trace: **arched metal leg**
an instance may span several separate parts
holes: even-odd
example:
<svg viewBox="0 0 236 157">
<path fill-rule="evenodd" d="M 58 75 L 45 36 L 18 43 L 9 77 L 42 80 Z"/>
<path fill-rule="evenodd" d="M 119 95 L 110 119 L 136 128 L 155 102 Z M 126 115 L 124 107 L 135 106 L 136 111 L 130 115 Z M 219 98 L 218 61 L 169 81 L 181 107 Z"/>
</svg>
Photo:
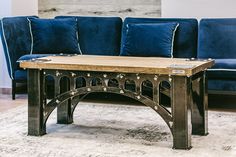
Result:
<svg viewBox="0 0 236 157">
<path fill-rule="evenodd" d="M 203 134 L 207 133 L 207 100 L 205 79 L 205 75 L 197 75 L 193 77 L 179 76 L 172 76 L 163 75 L 165 76 L 146 74 L 124 74 L 114 73 L 92 72 L 86 72 L 46 70 L 44 71 L 30 69 L 29 72 L 28 86 L 29 96 L 29 135 L 42 135 L 46 133 L 46 121 L 54 109 L 58 107 L 58 123 L 69 124 L 73 122 L 73 113 L 75 108 L 79 101 L 83 99 L 88 93 L 95 92 L 105 92 L 119 94 L 136 100 L 150 107 L 158 113 L 166 123 L 172 132 L 173 138 L 173 148 L 178 149 L 187 149 L 191 148 L 191 142 L 192 124 L 194 129 L 196 128 L 196 134 Z M 171 85 L 169 95 L 171 99 L 171 104 L 172 112 L 170 113 L 166 108 L 159 104 L 159 99 L 160 95 L 159 86 L 162 81 L 170 82 Z M 51 101 L 47 103 L 44 96 L 45 91 L 44 82 L 47 75 L 53 76 L 55 80 L 55 96 Z M 142 82 L 147 80 L 152 84 L 153 90 L 153 94 L 151 97 L 143 95 L 141 88 Z M 136 90 L 130 90 L 125 88 L 125 84 L 126 80 L 134 80 Z M 86 85 L 76 88 L 76 78 L 78 78 L 81 77 L 86 81 Z M 196 92 L 201 100 L 199 102 L 192 98 L 192 93 Z M 109 86 L 108 82 L 113 79 L 117 80 L 117 85 Z M 102 83 L 95 84 L 90 82 L 95 78 L 99 78 Z M 69 79 L 64 79 L 60 87 L 60 80 L 63 76 Z"/>
<path fill-rule="evenodd" d="M 76 108 L 80 101 L 84 99 L 87 95 L 88 94 L 83 94 L 85 95 L 80 95 L 76 97 L 75 96 L 72 100 L 72 110 L 70 111 L 72 111 L 71 115 L 73 116 L 75 108 Z"/>
<path fill-rule="evenodd" d="M 51 113 L 56 107 L 61 105 L 61 104 L 69 99 L 71 99 L 71 97 L 77 97 L 79 98 L 75 99 L 75 105 L 80 101 L 86 96 L 86 94 L 93 92 L 104 92 L 104 87 L 102 86 L 95 86 L 91 87 L 85 87 L 74 90 L 75 91 L 69 91 L 57 96 L 57 97 L 53 99 L 49 102 L 48 103 L 45 109 L 46 113 L 44 119 L 45 124 L 47 120 L 47 119 Z M 144 104 L 145 105 L 150 107 L 158 113 L 163 119 L 169 127 L 171 129 L 172 118 L 170 113 L 163 107 L 157 103 L 146 97 L 132 92 L 132 91 L 125 90 L 121 90 L 124 92 L 120 93 L 120 88 L 114 87 L 106 87 L 106 92 L 118 94 L 134 99 Z M 74 109 L 76 106 L 74 106 L 72 110 L 72 114 L 74 110 Z M 74 93 L 73 96 L 71 94 L 72 92 Z M 90 89 L 90 91 L 87 90 Z"/>
</svg>

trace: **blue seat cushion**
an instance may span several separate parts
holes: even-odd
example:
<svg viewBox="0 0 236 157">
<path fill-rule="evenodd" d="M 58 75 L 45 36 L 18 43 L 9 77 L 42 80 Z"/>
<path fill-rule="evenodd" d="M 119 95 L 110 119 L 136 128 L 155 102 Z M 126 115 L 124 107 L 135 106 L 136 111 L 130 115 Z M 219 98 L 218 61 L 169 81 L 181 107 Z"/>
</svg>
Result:
<svg viewBox="0 0 236 157">
<path fill-rule="evenodd" d="M 210 69 L 208 69 L 207 74 L 209 79 L 236 79 L 236 59 L 215 59 L 215 65 Z"/>
<path fill-rule="evenodd" d="M 19 61 L 29 60 L 39 58 L 48 56 L 52 56 L 52 54 L 34 54 L 30 55 L 31 54 L 27 55 L 24 55 L 20 57 L 17 61 L 18 67 L 19 65 Z M 20 70 L 16 70 L 14 73 L 14 79 L 17 81 L 26 81 L 27 79 L 27 70 L 19 69 Z"/>
<path fill-rule="evenodd" d="M 178 26 L 178 23 L 156 23 L 152 24 L 151 23 L 147 24 L 127 24 L 126 27 L 127 27 L 126 40 L 124 41 L 124 45 L 122 53 L 119 55 L 128 56 L 142 56 L 149 57 L 147 56 L 158 57 L 173 57 L 173 48 L 174 38 L 175 32 Z"/>
<path fill-rule="evenodd" d="M 16 70 L 14 73 L 14 80 L 20 82 L 18 81 L 23 82 L 25 81 L 26 83 L 27 79 L 27 70 Z"/>
<path fill-rule="evenodd" d="M 30 22 L 32 34 L 32 44 L 33 44 L 31 53 L 40 53 L 40 54 L 44 53 L 48 54 L 49 53 L 56 53 L 56 54 L 60 53 L 75 54 L 79 54 L 81 53 L 78 41 L 77 22 L 75 18 L 61 19 L 42 19 L 30 18 L 29 20 Z"/>
<path fill-rule="evenodd" d="M 213 67 L 211 68 L 214 69 L 236 69 L 236 59 L 215 59 L 215 63 Z"/>
<path fill-rule="evenodd" d="M 27 55 L 24 55 L 20 57 L 17 61 L 19 62 L 20 61 L 30 60 L 38 58 L 40 58 L 49 56 L 53 56 L 55 54 L 31 54 Z"/>
<path fill-rule="evenodd" d="M 236 18 L 229 18 L 225 19 L 202 19 L 200 22 L 199 30 L 198 51 L 198 58 L 212 58 L 216 59 L 231 58 L 236 58 L 236 46 L 235 48 L 236 42 Z"/>
<path fill-rule="evenodd" d="M 22 61 L 34 59 L 44 57 L 51 56 L 55 54 L 27 54 L 29 55 L 24 55 L 19 58 L 16 63 L 17 63 L 18 68 L 19 66 L 19 62 Z M 19 69 L 21 70 L 20 67 Z"/>
<path fill-rule="evenodd" d="M 236 92 L 236 80 L 227 80 L 215 79 L 211 79 L 213 80 L 209 80 L 208 83 L 208 90 L 223 91 L 232 91 Z"/>
<path fill-rule="evenodd" d="M 81 50 L 83 54 L 96 55 L 101 55 L 118 56 L 120 52 L 121 31 L 122 25 L 122 19 L 119 17 L 97 17 L 75 16 L 58 16 L 57 19 L 62 18 L 72 18 L 70 17 L 76 18 L 78 23 L 79 41 Z"/>
<path fill-rule="evenodd" d="M 208 79 L 220 79 L 229 80 L 236 79 L 236 71 L 220 70 L 208 70 L 207 73 Z"/>
<path fill-rule="evenodd" d="M 143 23 L 141 24 L 148 23 L 170 23 L 174 22 L 179 24 L 178 28 L 176 31 L 174 40 L 174 44 L 173 57 L 178 58 L 189 58 L 196 57 L 197 55 L 197 46 L 198 26 L 198 22 L 196 19 L 192 19 L 172 18 L 137 18 L 127 17 L 129 18 L 125 18 L 123 25 L 122 33 L 121 46 L 121 55 L 125 49 L 124 50 L 125 45 L 127 28 L 127 24 L 138 24 Z"/>
</svg>

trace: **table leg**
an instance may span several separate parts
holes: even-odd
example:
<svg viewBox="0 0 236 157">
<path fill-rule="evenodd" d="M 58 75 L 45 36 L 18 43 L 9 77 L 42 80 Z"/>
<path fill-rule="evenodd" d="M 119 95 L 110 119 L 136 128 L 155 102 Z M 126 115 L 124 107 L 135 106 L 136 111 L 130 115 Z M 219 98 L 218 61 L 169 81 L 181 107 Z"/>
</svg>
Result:
<svg viewBox="0 0 236 157">
<path fill-rule="evenodd" d="M 43 79 L 43 75 L 42 71 L 33 69 L 29 69 L 28 72 L 28 135 L 38 136 L 46 134 L 46 125 L 44 124 L 43 117 L 43 106 L 44 102 Z"/>
<path fill-rule="evenodd" d="M 208 133 L 208 102 L 207 85 L 207 81 L 205 73 L 203 72 L 197 78 L 192 81 L 192 102 L 193 100 L 192 107 L 192 134 L 197 135 L 207 135 Z"/>
<path fill-rule="evenodd" d="M 60 124 L 69 124 L 73 123 L 73 120 L 71 104 L 71 99 L 69 99 L 62 103 L 57 107 L 57 123 Z M 69 90 L 70 90 L 70 83 L 69 79 L 65 78 L 62 78 L 61 80 L 61 84 L 59 81 L 59 85 L 56 86 L 60 86 L 60 93 L 63 93 Z"/>
<path fill-rule="evenodd" d="M 176 76 L 174 76 L 172 81 L 172 107 L 173 125 L 172 129 L 173 137 L 173 148 L 176 149 L 190 149 L 191 147 L 191 134 L 192 130 L 191 121 L 191 108 L 190 110 L 191 104 L 191 83 L 190 78 L 186 77 Z"/>
</svg>

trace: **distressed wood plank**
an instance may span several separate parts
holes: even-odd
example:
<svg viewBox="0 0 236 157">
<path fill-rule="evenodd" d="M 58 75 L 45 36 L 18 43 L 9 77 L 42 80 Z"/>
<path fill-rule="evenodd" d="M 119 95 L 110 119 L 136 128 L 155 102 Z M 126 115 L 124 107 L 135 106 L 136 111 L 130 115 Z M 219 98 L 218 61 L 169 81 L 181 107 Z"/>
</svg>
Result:
<svg viewBox="0 0 236 157">
<path fill-rule="evenodd" d="M 72 0 L 68 1 L 64 0 L 39 0 L 39 15 L 40 17 L 49 18 L 60 15 L 69 15 L 92 16 L 119 16 L 123 18 L 128 16 L 143 17 L 160 17 L 161 15 L 161 0 Z"/>
</svg>

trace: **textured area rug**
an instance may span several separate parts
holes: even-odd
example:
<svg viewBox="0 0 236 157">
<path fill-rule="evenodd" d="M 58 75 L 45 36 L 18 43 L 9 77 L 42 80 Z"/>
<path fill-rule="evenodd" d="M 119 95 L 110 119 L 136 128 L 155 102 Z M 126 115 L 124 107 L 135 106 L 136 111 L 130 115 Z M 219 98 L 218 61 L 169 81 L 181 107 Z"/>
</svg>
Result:
<svg viewBox="0 0 236 157">
<path fill-rule="evenodd" d="M 192 142 L 193 148 L 190 150 L 172 150 L 172 136 L 168 128 L 162 119 L 154 111 L 149 108 L 141 106 L 133 106 L 115 105 L 94 103 L 82 102 L 77 107 L 74 114 L 74 123 L 69 125 L 62 125 L 56 124 L 56 114 L 54 111 L 47 124 L 47 134 L 41 137 L 37 137 L 27 136 L 27 106 L 21 106 L 0 114 L 0 157 L 15 156 L 19 157 L 23 156 L 52 157 L 56 156 L 67 157 L 73 157 L 77 156 L 84 157 L 173 157 L 226 157 L 236 157 L 236 113 L 213 112 L 209 112 L 209 136 L 192 136 Z"/>
</svg>

